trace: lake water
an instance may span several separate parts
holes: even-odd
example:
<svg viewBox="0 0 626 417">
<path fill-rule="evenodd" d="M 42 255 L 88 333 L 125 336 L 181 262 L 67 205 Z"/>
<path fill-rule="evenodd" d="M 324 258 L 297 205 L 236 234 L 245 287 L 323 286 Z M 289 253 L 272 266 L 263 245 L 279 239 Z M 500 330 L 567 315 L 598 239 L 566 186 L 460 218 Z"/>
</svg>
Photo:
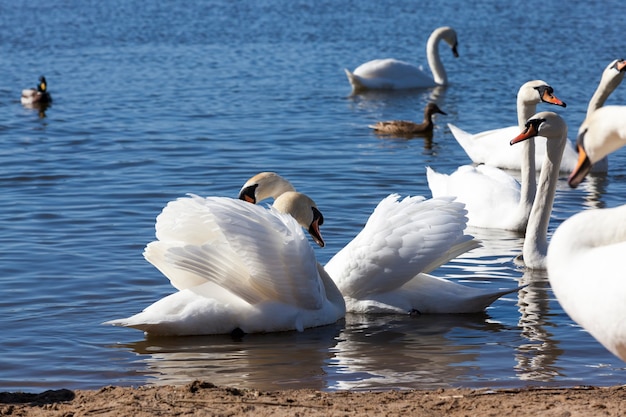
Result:
<svg viewBox="0 0 626 417">
<path fill-rule="evenodd" d="M 567 317 L 554 297 L 545 273 L 528 273 L 515 267 L 512 259 L 520 252 L 523 238 L 513 233 L 472 231 L 485 245 L 436 270 L 436 274 L 474 286 L 504 289 L 528 283 L 523 291 L 496 301 L 483 315 L 349 317 L 337 324 L 303 332 L 247 336 L 237 343 L 226 337 L 146 338 L 140 331 L 102 326 L 102 321 L 129 316 L 174 291 L 167 279 L 142 258 L 143 247 L 154 238 L 154 219 L 167 202 L 185 194 L 235 196 L 248 177 L 265 170 L 277 171 L 314 198 L 326 217 L 323 231 L 328 246 L 314 249 L 323 264 L 357 233 L 379 200 L 391 193 L 429 196 L 424 166 L 446 173 L 470 161 L 447 129 L 447 121 L 471 132 L 516 124 L 515 95 L 522 82 L 544 78 L 569 106 L 559 110 L 575 133 L 606 64 L 626 54 L 623 31 L 626 2 L 614 0 L 599 2 L 533 0 L 513 5 L 497 1 L 377 1 L 345 2 L 288 0 L 153 2 L 126 0 L 66 2 L 58 0 L 0 1 L 0 138 L 0 331 L 0 390 L 40 391 L 51 388 L 97 388 L 108 384 L 125 385 L 180 383 L 201 379 L 224 385 L 270 389 L 311 387 L 323 390 L 458 387 L 494 387 L 600 385 L 622 384 L 626 379 L 626 367 Z M 425 44 L 431 30 L 446 24 L 458 31 L 460 57 L 456 60 L 444 46 L 441 51 L 451 84 L 446 89 L 352 96 L 343 71 L 370 59 L 390 56 L 426 65 Z M 549 231 L 580 210 L 624 204 L 626 155 L 623 149 L 611 157 L 609 174 L 593 177 L 574 191 L 561 178 Z M 366 126 L 380 119 L 421 119 L 423 106 L 432 95 L 448 116 L 437 115 L 433 142 L 377 138 Z M 34 86 L 43 73 L 55 102 L 42 114 L 20 105 L 20 89 Z M 608 104 L 626 103 L 626 85 L 612 94 Z"/>
</svg>

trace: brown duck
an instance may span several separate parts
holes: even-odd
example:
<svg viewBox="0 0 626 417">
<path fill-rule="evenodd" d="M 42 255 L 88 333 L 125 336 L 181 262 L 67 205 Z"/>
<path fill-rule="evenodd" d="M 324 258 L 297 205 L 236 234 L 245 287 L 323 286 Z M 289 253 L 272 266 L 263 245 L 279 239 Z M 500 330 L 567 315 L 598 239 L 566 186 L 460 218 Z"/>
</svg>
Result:
<svg viewBox="0 0 626 417">
<path fill-rule="evenodd" d="M 430 102 L 426 106 L 424 112 L 424 119 L 422 123 L 416 123 L 408 121 L 398 120 L 377 122 L 376 124 L 367 126 L 373 129 L 377 134 L 390 135 L 407 136 L 425 134 L 432 134 L 434 125 L 432 119 L 432 115 L 435 113 L 446 115 L 435 103 Z"/>
</svg>

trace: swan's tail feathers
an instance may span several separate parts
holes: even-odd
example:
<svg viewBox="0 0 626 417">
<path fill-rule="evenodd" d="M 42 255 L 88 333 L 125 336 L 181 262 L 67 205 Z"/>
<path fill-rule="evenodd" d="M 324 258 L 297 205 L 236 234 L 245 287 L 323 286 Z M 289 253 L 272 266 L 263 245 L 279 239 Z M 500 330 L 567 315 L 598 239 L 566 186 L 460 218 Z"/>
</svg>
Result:
<svg viewBox="0 0 626 417">
<path fill-rule="evenodd" d="M 465 131 L 450 123 L 447 123 L 447 125 L 455 139 L 464 150 L 469 157 L 474 161 L 474 157 L 473 153 L 474 150 L 472 146 L 473 144 L 471 139 L 473 135 Z"/>
<path fill-rule="evenodd" d="M 476 297 L 476 301 L 477 305 L 476 308 L 476 312 L 482 311 L 498 299 L 506 295 L 517 292 L 526 287 L 528 285 L 524 285 L 512 289 L 502 290 L 482 295 Z M 469 311 L 470 313 L 473 311 Z"/>
<path fill-rule="evenodd" d="M 429 264 L 425 266 L 422 272 L 428 273 L 441 266 L 445 264 L 459 256 L 469 251 L 481 246 L 481 242 L 469 235 L 464 235 L 463 240 L 449 248 L 446 252 L 442 253 L 440 257 L 434 260 Z"/>
<path fill-rule="evenodd" d="M 367 89 L 366 87 L 361 81 L 358 76 L 354 75 L 352 72 L 347 69 L 344 69 L 345 72 L 350 83 L 352 87 L 352 93 L 354 94 L 358 93 Z"/>
</svg>

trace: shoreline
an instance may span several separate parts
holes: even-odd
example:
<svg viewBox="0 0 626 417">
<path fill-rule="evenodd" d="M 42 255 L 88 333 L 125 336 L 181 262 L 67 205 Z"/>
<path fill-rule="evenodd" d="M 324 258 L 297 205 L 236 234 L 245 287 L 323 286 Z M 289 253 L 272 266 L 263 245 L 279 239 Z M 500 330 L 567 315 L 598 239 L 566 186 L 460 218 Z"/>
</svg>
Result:
<svg viewBox="0 0 626 417">
<path fill-rule="evenodd" d="M 626 386 L 582 386 L 566 388 L 536 387 L 508 389 L 453 389 L 370 391 L 338 391 L 328 392 L 309 389 L 266 391 L 217 386 L 209 382 L 196 381 L 182 386 L 151 386 L 125 387 L 107 386 L 97 390 L 50 390 L 39 393 L 0 392 L 0 416 L 80 416 L 85 415 L 137 417 L 183 415 L 212 416 L 364 416 L 405 415 L 418 417 L 435 416 L 459 417 L 464 416 L 553 416 L 557 417 L 592 416 L 621 416 L 626 408 Z"/>
</svg>

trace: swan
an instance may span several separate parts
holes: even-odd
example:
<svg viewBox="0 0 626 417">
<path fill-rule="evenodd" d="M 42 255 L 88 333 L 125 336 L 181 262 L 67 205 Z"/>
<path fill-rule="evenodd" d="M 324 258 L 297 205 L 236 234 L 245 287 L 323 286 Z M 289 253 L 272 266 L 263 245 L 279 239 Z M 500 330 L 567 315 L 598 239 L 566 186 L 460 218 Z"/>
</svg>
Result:
<svg viewBox="0 0 626 417">
<path fill-rule="evenodd" d="M 447 115 L 434 103 L 430 102 L 425 106 L 424 113 L 424 119 L 420 124 L 409 121 L 398 120 L 386 121 L 380 121 L 373 125 L 368 126 L 380 135 L 389 135 L 405 137 L 410 137 L 416 135 L 432 135 L 434 125 L 432 119 L 433 114 L 437 113 Z"/>
<path fill-rule="evenodd" d="M 546 257 L 548 245 L 547 240 L 547 233 L 557 185 L 561 160 L 567 140 L 567 124 L 558 114 L 551 112 L 540 112 L 530 118 L 527 122 L 524 131 L 510 141 L 511 145 L 525 141 L 537 136 L 545 136 L 546 157 L 544 158 L 537 187 L 537 194 L 532 206 L 524 238 L 523 251 L 521 259 L 527 269 L 546 269 Z"/>
<path fill-rule="evenodd" d="M 579 160 L 568 179 L 568 183 L 573 187 L 578 186 L 598 161 L 603 161 L 608 155 L 626 144 L 626 106 L 607 106 L 599 109 L 589 116 L 581 126 L 578 133 L 577 142 L 579 156 Z"/>
<path fill-rule="evenodd" d="M 457 197 L 458 201 L 465 203 L 468 211 L 468 225 L 474 227 L 521 231 L 525 230 L 535 196 L 536 186 L 535 161 L 535 147 L 533 141 L 527 141 L 519 146 L 524 149 L 521 155 L 512 152 L 515 157 L 521 157 L 521 185 L 509 174 L 496 167 L 488 165 L 467 165 L 459 167 L 456 171 L 449 175 L 435 172 L 431 167 L 426 167 L 428 184 L 433 197 L 448 195 Z M 494 141 L 503 142 L 505 138 L 499 136 L 507 130 L 510 138 L 518 134 L 525 125 L 527 119 L 533 115 L 528 111 L 534 111 L 537 103 L 544 102 L 566 107 L 566 104 L 556 97 L 552 87 L 543 80 L 532 80 L 523 84 L 518 91 L 517 100 L 519 128 L 515 127 L 501 129 L 498 135 L 489 135 L 484 138 L 498 148 Z"/>
<path fill-rule="evenodd" d="M 301 228 L 308 228 L 317 243 L 323 246 L 324 242 L 318 230 L 324 220 L 312 199 L 303 194 L 286 191 L 276 199 L 273 206 L 267 209 L 236 199 L 221 197 L 202 198 L 194 195 L 169 202 L 157 219 L 156 226 L 157 240 L 147 245 L 144 254 L 145 258 L 164 274 L 178 291 L 154 303 L 141 312 L 128 318 L 108 321 L 104 324 L 136 328 L 153 335 L 177 336 L 182 335 L 233 334 L 298 330 L 334 323 L 345 316 L 345 302 L 334 282 L 317 262 L 312 248 Z"/>
<path fill-rule="evenodd" d="M 52 98 L 47 89 L 47 83 L 45 78 L 46 77 L 42 76 L 39 78 L 39 82 L 36 88 L 31 88 L 22 90 L 21 95 L 21 103 L 24 105 L 46 105 L 52 103 Z"/>
<path fill-rule="evenodd" d="M 548 278 L 556 297 L 566 313 L 586 330 L 607 349 L 622 360 L 626 361 L 626 293 L 625 269 L 623 259 L 626 248 L 626 205 L 613 208 L 585 210 L 564 221 L 553 234 L 547 255 Z M 592 164 L 626 144 L 626 106 L 607 106 L 592 114 L 577 141 L 581 152 L 581 164 Z M 575 187 L 584 179 L 585 172 L 576 170 L 569 179 L 570 186 Z"/>
<path fill-rule="evenodd" d="M 484 164 L 501 168 L 517 170 L 521 169 L 520 162 L 525 151 L 521 148 L 511 150 L 505 139 L 515 135 L 518 128 L 513 126 L 506 128 L 495 129 L 475 134 L 471 134 L 452 124 L 448 124 L 452 134 L 473 162 L 479 164 Z M 626 72 L 626 60 L 620 59 L 611 62 L 604 70 L 599 84 L 588 105 L 586 117 L 598 108 L 602 107 L 608 97 L 622 81 Z M 568 140 L 565 148 L 561 166 L 561 172 L 570 172 L 576 164 L 578 156 L 574 145 Z M 527 103 L 523 112 L 518 94 L 518 121 L 520 130 L 526 120 L 535 113 L 535 104 Z M 535 167 L 539 168 L 544 157 L 543 148 L 543 138 L 536 138 L 537 150 Z M 606 160 L 595 166 L 594 170 L 598 172 L 606 172 L 608 165 Z"/>
<path fill-rule="evenodd" d="M 466 220 L 463 204 L 454 201 L 449 197 L 427 199 L 419 196 L 400 198 L 397 194 L 391 194 L 379 202 L 363 228 L 354 239 L 329 260 L 324 268 L 337 285 L 345 299 L 347 311 L 354 313 L 387 313 L 404 314 L 418 312 L 423 314 L 434 313 L 472 313 L 482 311 L 499 297 L 518 290 L 519 288 L 495 291 L 470 287 L 428 274 L 433 270 L 459 255 L 477 247 L 479 243 L 464 232 Z M 242 186 L 239 197 L 248 201 L 260 201 L 259 196 L 276 195 L 276 189 L 285 187 L 277 178 L 285 179 L 274 174 L 262 173 L 253 177 Z"/>
<path fill-rule="evenodd" d="M 447 75 L 440 58 L 438 47 L 441 40 L 447 43 L 452 50 L 454 56 L 458 57 L 458 44 L 456 31 L 450 27 L 439 27 L 433 31 L 428 40 L 426 45 L 428 63 L 432 73 L 432 77 L 422 69 L 406 62 L 390 58 L 372 60 L 360 65 L 352 72 L 345 68 L 346 74 L 351 85 L 353 94 L 370 89 L 382 89 L 386 90 L 420 88 L 428 88 L 438 86 L 444 86 L 448 84 Z"/>
</svg>

